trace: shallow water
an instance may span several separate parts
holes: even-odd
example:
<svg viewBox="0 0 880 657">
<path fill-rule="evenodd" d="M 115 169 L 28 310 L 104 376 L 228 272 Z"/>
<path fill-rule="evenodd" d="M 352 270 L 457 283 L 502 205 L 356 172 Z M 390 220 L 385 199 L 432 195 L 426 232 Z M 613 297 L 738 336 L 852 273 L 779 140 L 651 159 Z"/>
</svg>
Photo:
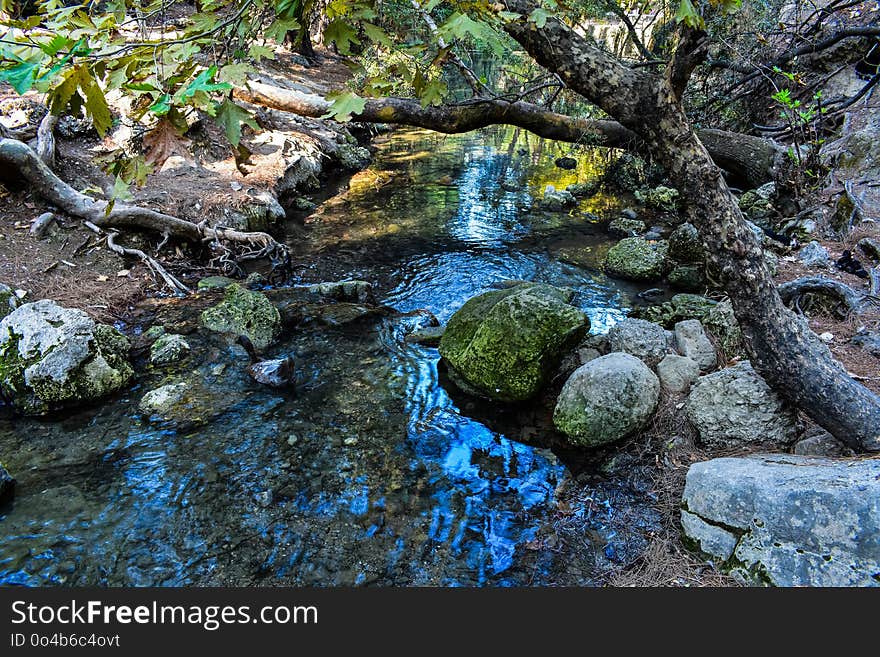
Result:
<svg viewBox="0 0 880 657">
<path fill-rule="evenodd" d="M 571 213 L 533 213 L 528 207 L 548 182 L 560 187 L 601 174 L 603 154 L 578 151 L 579 170 L 567 173 L 552 165 L 561 149 L 512 129 L 452 137 L 405 131 L 384 138 L 375 163 L 290 234 L 300 267 L 295 282 L 350 277 L 373 281 L 382 303 L 401 312 L 336 327 L 298 327 L 272 353 L 295 355 L 301 378 L 296 394 L 280 394 L 251 382 L 243 372 L 247 355 L 213 336 L 192 333 L 193 355 L 173 372 L 142 369 L 136 387 L 103 405 L 49 421 L 0 418 L 0 457 L 19 481 L 15 502 L 0 511 L 0 584 L 188 585 L 215 584 L 250 585 L 523 585 L 596 583 L 602 573 L 636 555 L 657 518 L 644 492 L 578 464 L 578 483 L 572 477 L 573 459 L 548 427 L 546 405 L 507 409 L 465 397 L 443 378 L 437 350 L 404 342 L 405 333 L 426 322 L 427 310 L 443 322 L 470 297 L 506 279 L 528 279 L 571 287 L 597 333 L 621 319 L 638 290 L 609 280 L 598 270 L 563 263 L 565 249 L 589 247 L 599 258 L 608 240 L 589 213 L 607 212 L 620 201 L 596 196 Z M 146 390 L 179 378 L 203 385 L 210 421 L 200 425 L 155 424 L 140 415 L 135 405 Z"/>
</svg>

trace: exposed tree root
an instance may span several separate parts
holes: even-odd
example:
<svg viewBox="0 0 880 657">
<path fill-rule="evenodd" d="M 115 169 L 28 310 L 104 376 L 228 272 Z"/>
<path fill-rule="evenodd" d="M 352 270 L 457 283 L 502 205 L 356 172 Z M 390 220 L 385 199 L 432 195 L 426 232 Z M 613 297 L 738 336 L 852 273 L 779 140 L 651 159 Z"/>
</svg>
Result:
<svg viewBox="0 0 880 657">
<path fill-rule="evenodd" d="M 778 293 L 785 304 L 798 306 L 801 298 L 808 294 L 822 296 L 837 302 L 841 315 L 846 316 L 853 313 L 858 314 L 864 311 L 868 304 L 876 302 L 870 294 L 866 295 L 841 282 L 821 276 L 801 277 L 778 286 Z"/>
<path fill-rule="evenodd" d="M 118 202 L 111 207 L 107 201 L 97 200 L 79 192 L 56 176 L 36 152 L 24 143 L 14 139 L 0 139 L 0 168 L 5 168 L 4 174 L 22 177 L 45 199 L 69 215 L 83 219 L 102 229 L 119 228 L 130 228 L 154 231 L 163 235 L 200 243 L 211 242 L 220 259 L 225 262 L 269 258 L 274 267 L 286 267 L 289 261 L 288 249 L 265 232 L 244 232 L 222 227 L 208 227 L 206 222 L 196 223 L 139 206 Z M 233 254 L 232 247 L 239 247 L 240 251 Z"/>
<path fill-rule="evenodd" d="M 54 133 L 59 117 L 48 112 L 41 121 L 38 127 L 37 136 L 36 152 L 38 156 L 50 169 L 54 169 L 56 156 L 56 143 Z"/>
</svg>

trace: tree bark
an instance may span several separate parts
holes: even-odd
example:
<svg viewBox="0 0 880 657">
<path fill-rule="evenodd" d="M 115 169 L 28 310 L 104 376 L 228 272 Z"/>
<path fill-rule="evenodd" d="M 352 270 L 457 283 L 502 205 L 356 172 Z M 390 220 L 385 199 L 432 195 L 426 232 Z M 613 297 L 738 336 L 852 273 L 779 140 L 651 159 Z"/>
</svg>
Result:
<svg viewBox="0 0 880 657">
<path fill-rule="evenodd" d="M 650 151 L 666 168 L 685 201 L 688 218 L 698 230 L 706 248 L 709 266 L 716 271 L 721 284 L 729 295 L 753 366 L 783 397 L 798 406 L 816 422 L 849 445 L 869 451 L 880 451 L 880 397 L 852 379 L 803 320 L 783 305 L 764 259 L 763 249 L 745 221 L 719 169 L 690 124 L 679 99 L 681 79 L 668 73 L 666 78 L 647 72 L 630 70 L 559 21 L 550 18 L 541 30 L 525 18 L 507 24 L 507 30 L 539 64 L 560 75 L 569 87 L 603 109 L 642 139 Z M 528 17 L 530 4 L 522 0 L 509 0 L 507 7 Z M 673 57 L 669 71 L 683 65 Z"/>
<path fill-rule="evenodd" d="M 637 134 L 616 121 L 576 118 L 554 112 L 542 106 L 522 101 L 511 102 L 499 99 L 479 99 L 465 104 L 424 107 L 416 100 L 397 98 L 366 99 L 365 109 L 354 118 L 365 123 L 392 123 L 424 128 L 448 134 L 464 133 L 492 125 L 505 124 L 523 128 L 547 139 L 621 149 L 649 156 L 649 149 Z M 740 133 L 708 129 L 697 132 L 708 146 L 714 160 L 747 188 L 756 187 L 773 179 L 774 166 L 780 150 L 772 141 Z M 235 96 L 251 103 L 314 118 L 320 118 L 328 113 L 331 103 L 321 96 L 288 89 L 252 79 L 245 88 L 236 88 Z"/>
</svg>

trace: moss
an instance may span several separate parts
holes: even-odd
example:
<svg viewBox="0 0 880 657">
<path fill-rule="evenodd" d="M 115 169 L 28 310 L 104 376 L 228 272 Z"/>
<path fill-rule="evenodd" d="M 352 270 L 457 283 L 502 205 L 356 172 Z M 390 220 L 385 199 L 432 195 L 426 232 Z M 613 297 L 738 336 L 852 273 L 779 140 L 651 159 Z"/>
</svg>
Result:
<svg viewBox="0 0 880 657">
<path fill-rule="evenodd" d="M 504 401 L 527 400 L 539 391 L 551 369 L 556 366 L 564 349 L 576 343 L 588 329 L 589 322 L 581 311 L 569 305 L 571 293 L 551 286 L 526 283 L 508 289 L 489 292 L 470 299 L 450 320 L 440 343 L 440 353 L 449 364 L 453 374 L 467 386 L 485 396 Z"/>
<path fill-rule="evenodd" d="M 628 280 L 648 282 L 661 278 L 667 266 L 667 259 L 668 245 L 665 241 L 651 242 L 639 237 L 630 237 L 622 240 L 610 249 L 607 255 L 604 266 L 605 270 L 609 275 Z"/>
<path fill-rule="evenodd" d="M 278 311 L 265 296 L 257 292 L 250 291 L 237 284 L 232 284 L 227 287 L 223 301 L 202 313 L 201 318 L 203 325 L 212 331 L 237 335 L 244 335 L 250 339 L 257 350 L 266 349 L 279 335 L 281 328 L 281 319 Z"/>
<path fill-rule="evenodd" d="M 668 283 L 674 287 L 685 290 L 698 291 L 704 288 L 706 284 L 701 267 L 694 265 L 682 265 L 673 269 L 668 276 Z"/>
<path fill-rule="evenodd" d="M 717 302 L 696 294 L 677 294 L 669 301 L 656 305 L 638 308 L 631 313 L 632 316 L 659 324 L 671 330 L 677 322 L 689 319 L 697 319 L 703 322 Z"/>
<path fill-rule="evenodd" d="M 636 191 L 635 196 L 638 201 L 649 207 L 672 212 L 676 210 L 679 198 L 679 193 L 676 189 L 660 185 L 654 188 Z"/>
</svg>

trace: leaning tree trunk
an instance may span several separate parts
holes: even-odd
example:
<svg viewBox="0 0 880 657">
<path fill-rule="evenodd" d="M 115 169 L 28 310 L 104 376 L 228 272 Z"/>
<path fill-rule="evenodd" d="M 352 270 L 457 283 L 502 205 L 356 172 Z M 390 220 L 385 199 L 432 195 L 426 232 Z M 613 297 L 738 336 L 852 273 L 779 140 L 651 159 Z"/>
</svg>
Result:
<svg viewBox="0 0 880 657">
<path fill-rule="evenodd" d="M 786 307 L 777 291 L 765 261 L 762 248 L 754 233 L 745 223 L 738 207 L 717 167 L 700 141 L 689 127 L 680 108 L 670 107 L 671 120 L 659 122 L 668 129 L 659 130 L 652 149 L 668 169 L 686 204 L 688 217 L 698 230 L 707 248 L 709 266 L 717 271 L 721 283 L 730 298 L 745 339 L 745 347 L 755 369 L 784 397 L 798 406 L 820 425 L 851 446 L 871 451 L 880 451 L 880 398 L 854 380 L 833 357 L 828 348 L 808 327 L 804 320 Z"/>
<path fill-rule="evenodd" d="M 520 13 L 524 18 L 506 24 L 506 30 L 543 66 L 556 73 L 572 88 L 638 135 L 667 170 L 682 195 L 689 216 L 705 244 L 710 266 L 717 270 L 722 285 L 730 297 L 745 338 L 745 346 L 756 370 L 782 395 L 842 441 L 866 450 L 880 452 L 880 397 L 852 379 L 808 326 L 783 304 L 764 260 L 762 247 L 744 219 L 720 171 L 691 126 L 680 102 L 692 70 L 704 59 L 707 45 L 704 33 L 685 29 L 664 77 L 630 68 L 595 46 L 560 21 L 552 18 L 540 29 L 527 18 L 533 6 L 528 0 L 508 0 L 508 7 Z"/>
</svg>

